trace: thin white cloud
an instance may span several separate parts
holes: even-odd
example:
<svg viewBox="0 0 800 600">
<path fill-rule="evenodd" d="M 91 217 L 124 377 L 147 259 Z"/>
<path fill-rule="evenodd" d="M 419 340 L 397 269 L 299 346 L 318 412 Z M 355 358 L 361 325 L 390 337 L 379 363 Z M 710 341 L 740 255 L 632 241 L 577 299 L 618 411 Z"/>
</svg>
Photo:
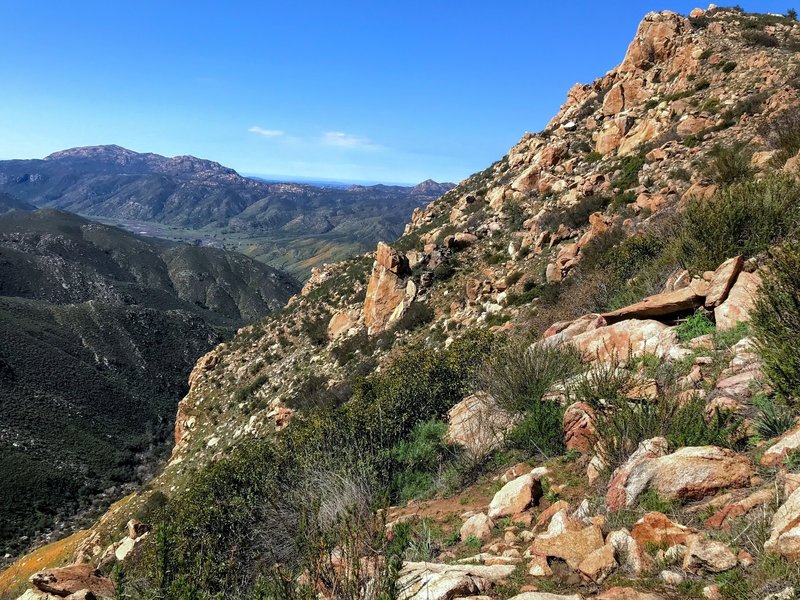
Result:
<svg viewBox="0 0 800 600">
<path fill-rule="evenodd" d="M 249 132 L 258 134 L 262 136 L 271 138 L 284 136 L 285 132 L 281 130 L 264 129 L 258 126 L 253 126 L 248 129 Z"/>
<path fill-rule="evenodd" d="M 337 131 L 329 131 L 324 133 L 320 139 L 323 144 L 333 146 L 344 148 L 377 149 L 380 147 L 375 144 L 368 138 Z"/>
</svg>

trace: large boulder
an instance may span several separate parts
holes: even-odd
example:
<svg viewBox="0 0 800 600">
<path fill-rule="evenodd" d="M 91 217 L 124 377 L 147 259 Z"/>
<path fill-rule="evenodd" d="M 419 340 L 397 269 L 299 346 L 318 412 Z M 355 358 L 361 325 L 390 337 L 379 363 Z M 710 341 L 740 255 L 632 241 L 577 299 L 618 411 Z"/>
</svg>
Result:
<svg viewBox="0 0 800 600">
<path fill-rule="evenodd" d="M 690 285 L 684 288 L 647 297 L 640 302 L 611 312 L 605 313 L 601 316 L 609 323 L 613 323 L 630 319 L 645 319 L 655 317 L 661 317 L 683 312 L 702 306 L 705 298 L 706 284 L 694 280 Z"/>
<path fill-rule="evenodd" d="M 536 537 L 530 550 L 533 554 L 565 560 L 574 570 L 595 551 L 605 546 L 602 531 L 597 525 L 591 525 L 578 530 L 569 529 L 555 534 L 549 532 Z"/>
<path fill-rule="evenodd" d="M 448 413 L 448 429 L 446 438 L 448 442 L 462 446 L 473 457 L 482 457 L 501 445 L 506 434 L 516 421 L 513 415 L 501 408 L 493 398 L 484 392 L 478 392 L 465 398 L 454 406 Z"/>
<path fill-rule="evenodd" d="M 659 321 L 631 319 L 596 329 L 574 336 L 570 342 L 589 359 L 601 362 L 609 362 L 616 359 L 624 363 L 630 358 L 647 354 L 653 354 L 661 358 L 671 357 L 678 352 L 678 342 L 677 335 L 673 329 Z"/>
<path fill-rule="evenodd" d="M 691 30 L 688 20 L 670 11 L 648 13 L 640 24 L 635 37 L 630 44 L 624 59 L 618 70 L 623 73 L 647 70 L 656 64 L 664 61 L 673 56 L 678 46 L 678 39 L 681 34 Z"/>
<path fill-rule="evenodd" d="M 473 537 L 484 543 L 492 537 L 492 531 L 494 524 L 492 520 L 485 513 L 478 513 L 466 519 L 460 530 L 460 540 L 465 541 Z"/>
<path fill-rule="evenodd" d="M 744 264 L 744 261 L 741 255 L 727 260 L 720 265 L 713 274 L 710 280 L 705 299 L 705 307 L 709 309 L 714 309 L 725 301 L 730 291 L 742 269 Z"/>
<path fill-rule="evenodd" d="M 398 595 L 399 600 L 450 600 L 456 597 L 485 593 L 496 583 L 508 578 L 515 570 L 515 565 L 495 565 L 491 566 L 475 565 L 456 565 L 422 562 L 406 562 L 401 569 L 397 583 Z"/>
<path fill-rule="evenodd" d="M 764 545 L 765 551 L 795 560 L 800 559 L 800 488 L 796 488 L 779 508 L 773 517 L 771 535 Z"/>
<path fill-rule="evenodd" d="M 518 514 L 526 510 L 532 503 L 537 501 L 542 495 L 542 489 L 539 479 L 546 471 L 540 468 L 534 470 L 511 481 L 503 486 L 495 495 L 490 504 L 488 514 L 489 518 L 495 519 Z"/>
<path fill-rule="evenodd" d="M 105 577 L 94 567 L 88 564 L 80 564 L 59 568 L 47 569 L 37 572 L 30 578 L 30 582 L 37 590 L 58 596 L 65 597 L 83 590 L 88 590 L 100 598 L 110 598 L 114 596 L 114 585 L 111 579 Z"/>
<path fill-rule="evenodd" d="M 714 312 L 717 329 L 722 331 L 734 328 L 740 322 L 746 322 L 750 320 L 750 315 L 755 306 L 755 300 L 763 279 L 756 273 L 741 272 L 729 292 L 727 299 L 721 304 L 715 308 Z"/>
<path fill-rule="evenodd" d="M 664 438 L 659 437 L 641 441 L 634 453 L 630 456 L 626 462 L 615 470 L 610 479 L 606 496 L 606 503 L 609 510 L 616 511 L 629 505 L 626 487 L 632 471 L 647 460 L 666 455 L 668 451 L 668 441 Z"/>
<path fill-rule="evenodd" d="M 652 489 L 662 498 L 671 500 L 684 498 L 695 499 L 704 497 L 724 488 L 746 487 L 754 473 L 748 458 L 731 450 L 712 446 L 686 447 L 668 455 L 637 460 L 635 465 L 628 468 L 624 481 L 614 475 L 606 498 L 610 509 L 632 506 L 640 494 L 647 489 Z"/>
<path fill-rule="evenodd" d="M 409 303 L 413 301 L 413 297 L 409 298 L 410 292 L 406 278 L 410 272 L 407 258 L 382 242 L 378 246 L 372 272 L 367 288 L 364 306 L 364 321 L 370 335 L 384 331 L 391 322 L 399 318 Z"/>
</svg>

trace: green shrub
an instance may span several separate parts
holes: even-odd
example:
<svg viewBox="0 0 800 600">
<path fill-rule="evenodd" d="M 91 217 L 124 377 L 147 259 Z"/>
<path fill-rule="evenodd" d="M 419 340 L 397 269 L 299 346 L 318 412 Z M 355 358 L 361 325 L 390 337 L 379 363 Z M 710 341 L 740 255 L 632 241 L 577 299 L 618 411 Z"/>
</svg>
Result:
<svg viewBox="0 0 800 600">
<path fill-rule="evenodd" d="M 706 164 L 704 168 L 704 174 L 719 185 L 727 185 L 749 177 L 754 173 L 750 163 L 752 154 L 744 142 L 735 142 L 728 146 L 715 145 L 708 154 Z"/>
<path fill-rule="evenodd" d="M 756 309 L 753 315 L 751 326 L 762 357 L 764 374 L 773 388 L 785 401 L 796 403 L 800 397 L 800 323 L 800 243 L 794 240 L 772 250 L 770 268 L 765 271 L 763 284 L 756 302 Z"/>
<path fill-rule="evenodd" d="M 638 175 L 646 161 L 643 154 L 634 154 L 623 157 L 619 164 L 619 168 L 621 172 L 613 181 L 613 185 L 624 191 L 628 189 L 639 185 Z"/>
<path fill-rule="evenodd" d="M 693 272 L 712 270 L 729 257 L 737 255 L 752 256 L 764 251 L 789 234 L 797 230 L 800 187 L 792 178 L 783 176 L 770 176 L 758 181 L 744 181 L 719 190 L 711 199 L 692 199 L 685 209 L 679 241 L 679 258 L 684 267 Z"/>
<path fill-rule="evenodd" d="M 680 341 L 685 342 L 704 335 L 715 333 L 715 325 L 709 318 L 705 311 L 698 311 L 686 319 L 676 327 L 675 331 Z"/>
<path fill-rule="evenodd" d="M 429 304 L 421 302 L 413 302 L 401 317 L 395 324 L 396 329 L 402 331 L 410 331 L 432 322 L 434 318 L 434 310 Z"/>
<path fill-rule="evenodd" d="M 585 161 L 588 163 L 593 163 L 598 161 L 602 159 L 604 155 L 601 152 L 593 151 L 586 154 Z"/>
<path fill-rule="evenodd" d="M 529 402 L 523 418 L 509 433 L 506 440 L 509 446 L 522 451 L 529 456 L 538 456 L 547 459 L 563 454 L 565 450 L 565 445 L 562 427 L 564 409 L 558 401 L 540 399 Z"/>
<path fill-rule="evenodd" d="M 742 38 L 751 45 L 767 47 L 777 47 L 780 45 L 780 41 L 775 37 L 765 32 L 758 30 L 747 30 L 742 33 Z"/>
<path fill-rule="evenodd" d="M 447 424 L 438 420 L 430 420 L 418 424 L 413 430 L 408 440 L 404 440 L 391 449 L 391 457 L 398 466 L 393 486 L 399 499 L 404 502 L 411 499 L 429 497 L 434 490 L 436 477 L 456 454 L 455 450 L 444 442 L 444 437 L 447 431 Z"/>
<path fill-rule="evenodd" d="M 480 381 L 482 388 L 504 408 L 512 412 L 523 413 L 535 407 L 549 389 L 558 382 L 563 382 L 581 368 L 580 354 L 575 349 L 557 347 L 545 348 L 538 344 L 531 346 L 529 340 L 514 338 L 499 346 L 487 357 L 480 371 Z"/>
<path fill-rule="evenodd" d="M 800 107 L 793 107 L 780 112 L 777 116 L 759 127 L 759 133 L 766 138 L 772 148 L 779 151 L 778 158 L 778 162 L 782 162 L 795 155 L 800 151 Z"/>
<path fill-rule="evenodd" d="M 767 397 L 763 395 L 759 395 L 753 398 L 752 403 L 758 410 L 754 425 L 757 434 L 760 439 L 765 440 L 780 436 L 793 427 L 795 420 L 794 416 L 790 410 L 785 406 L 779 404 L 772 398 Z"/>
<path fill-rule="evenodd" d="M 551 211 L 540 217 L 539 224 L 542 228 L 554 231 L 562 224 L 572 229 L 584 226 L 588 223 L 590 215 L 596 212 L 604 210 L 608 205 L 609 201 L 607 197 L 597 195 L 598 196 L 584 196 L 576 203 L 568 207 Z"/>
</svg>

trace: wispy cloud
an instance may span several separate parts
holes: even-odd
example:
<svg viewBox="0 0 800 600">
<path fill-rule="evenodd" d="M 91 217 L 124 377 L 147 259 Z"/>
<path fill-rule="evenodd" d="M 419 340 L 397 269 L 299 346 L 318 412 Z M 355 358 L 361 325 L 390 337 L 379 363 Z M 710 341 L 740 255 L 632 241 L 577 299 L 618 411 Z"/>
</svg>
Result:
<svg viewBox="0 0 800 600">
<path fill-rule="evenodd" d="M 344 148 L 376 149 L 381 147 L 375 144 L 368 138 L 337 131 L 329 131 L 324 133 L 320 139 L 321 142 L 326 145 Z"/>
<path fill-rule="evenodd" d="M 284 136 L 285 132 L 281 130 L 267 129 L 257 126 L 253 126 L 248 129 L 249 132 L 257 134 L 266 137 L 274 138 Z"/>
</svg>

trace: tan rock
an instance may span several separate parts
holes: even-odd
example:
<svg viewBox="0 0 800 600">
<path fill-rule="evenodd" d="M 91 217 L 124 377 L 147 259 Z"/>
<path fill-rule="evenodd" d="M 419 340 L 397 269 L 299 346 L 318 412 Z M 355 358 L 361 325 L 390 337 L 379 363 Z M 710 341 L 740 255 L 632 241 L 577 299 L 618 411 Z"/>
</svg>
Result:
<svg viewBox="0 0 800 600">
<path fill-rule="evenodd" d="M 543 495 L 539 479 L 543 473 L 538 468 L 530 473 L 517 478 L 504 485 L 495 495 L 490 504 L 488 514 L 490 518 L 495 519 L 520 513 L 527 509 L 532 503 L 537 501 Z"/>
<path fill-rule="evenodd" d="M 750 315 L 755 306 L 755 302 L 762 280 L 758 273 L 748 273 L 743 271 L 738 276 L 736 281 L 731 288 L 727 299 L 714 310 L 715 319 L 718 330 L 723 331 L 733 328 L 740 322 L 746 322 L 750 320 Z"/>
<path fill-rule="evenodd" d="M 697 574 L 708 573 L 717 573 L 729 570 L 737 566 L 738 562 L 736 555 L 722 542 L 707 539 L 696 535 L 689 545 L 683 563 L 683 570 Z"/>
<path fill-rule="evenodd" d="M 544 534 L 537 537 L 532 545 L 531 550 L 534 554 L 550 557 L 559 558 L 566 561 L 571 567 L 577 569 L 581 562 L 593 552 L 604 545 L 602 530 L 594 524 L 578 531 L 569 530 L 556 535 Z"/>
<path fill-rule="evenodd" d="M 510 600 L 582 600 L 581 596 L 577 594 L 571 595 L 564 595 L 541 592 L 524 592 L 507 599 Z"/>
<path fill-rule="evenodd" d="M 446 438 L 448 442 L 462 446 L 472 458 L 481 458 L 502 444 L 506 434 L 513 426 L 516 421 L 514 416 L 500 407 L 494 399 L 484 392 L 477 392 L 465 398 L 448 411 L 448 427 Z"/>
<path fill-rule="evenodd" d="M 761 459 L 762 464 L 768 466 L 773 466 L 780 465 L 788 454 L 794 450 L 800 447 L 800 425 L 798 425 L 786 432 L 780 437 L 778 441 L 771 445 L 764 453 Z"/>
<path fill-rule="evenodd" d="M 454 597 L 475 594 L 481 594 L 489 590 L 496 583 L 509 577 L 515 569 L 515 565 L 496 565 L 492 566 L 476 565 L 456 565 L 421 562 L 406 562 L 401 569 L 397 583 L 398 595 L 399 600 L 449 600 Z"/>
<path fill-rule="evenodd" d="M 800 560 L 800 488 L 796 488 L 779 508 L 773 517 L 771 535 L 763 547 L 766 552 L 780 555 L 793 560 Z"/>
<path fill-rule="evenodd" d="M 355 326 L 357 322 L 357 317 L 355 317 L 348 311 L 339 311 L 333 315 L 328 325 L 328 336 L 330 340 L 335 340 L 347 334 L 349 330 Z"/>
<path fill-rule="evenodd" d="M 462 526 L 460 530 L 460 537 L 463 542 L 472 537 L 479 540 L 483 543 L 487 542 L 492 536 L 492 530 L 494 526 L 494 522 L 489 517 L 483 513 L 479 513 L 469 518 Z"/>
<path fill-rule="evenodd" d="M 409 274 L 408 263 L 407 259 L 387 245 L 381 242 L 378 247 L 372 273 L 368 284 L 364 306 L 364 321 L 370 335 L 384 331 L 391 322 L 402 316 L 402 311 L 407 299 L 407 286 L 404 277 Z"/>
<path fill-rule="evenodd" d="M 34 574 L 30 579 L 31 584 L 37 589 L 41 591 L 63 597 L 84 590 L 89 590 L 99 597 L 104 598 L 111 598 L 114 594 L 114 585 L 111 579 L 105 577 L 90 564 L 81 564 L 61 568 L 45 569 Z"/>
<path fill-rule="evenodd" d="M 635 37 L 629 46 L 624 59 L 618 70 L 623 73 L 649 69 L 654 65 L 665 61 L 673 55 L 678 45 L 679 36 L 690 29 L 690 25 L 686 19 L 670 11 L 665 11 L 658 13 L 648 13 L 640 24 Z"/>
<path fill-rule="evenodd" d="M 546 557 L 534 555 L 530 559 L 528 574 L 534 577 L 546 577 L 552 575 L 552 571 L 549 566 Z"/>
<path fill-rule="evenodd" d="M 668 441 L 664 438 L 658 437 L 642 441 L 626 462 L 615 470 L 610 479 L 606 496 L 606 503 L 609 510 L 615 511 L 630 505 L 626 488 L 631 473 L 642 463 L 650 459 L 666 455 L 668 451 Z"/>
<path fill-rule="evenodd" d="M 715 120 L 698 116 L 692 116 L 690 115 L 680 121 L 676 129 L 678 135 L 685 136 L 697 134 L 713 126 Z"/>
<path fill-rule="evenodd" d="M 605 326 L 607 323 L 600 315 L 594 314 L 591 314 L 580 317 L 573 321 L 560 322 L 553 325 L 543 334 L 543 339 L 540 343 L 546 347 L 551 347 L 559 345 L 569 341 L 576 336 Z"/>
<path fill-rule="evenodd" d="M 618 587 L 614 587 L 607 590 L 601 594 L 595 597 L 595 600 L 666 600 L 666 598 L 658 594 L 640 591 L 632 588 Z"/>
<path fill-rule="evenodd" d="M 610 533 L 606 538 L 606 545 L 610 545 L 614 548 L 616 560 L 625 570 L 628 574 L 639 575 L 651 566 L 652 561 L 646 553 L 641 545 L 631 534 L 628 530 L 624 528 Z"/>
<path fill-rule="evenodd" d="M 694 530 L 672 521 L 662 513 L 656 512 L 647 512 L 634 526 L 630 534 L 637 542 L 642 547 L 648 544 L 659 546 L 673 546 L 679 544 L 685 544 L 690 537 L 694 534 Z"/>
<path fill-rule="evenodd" d="M 592 582 L 599 583 L 606 579 L 618 566 L 615 556 L 615 549 L 611 544 L 606 544 L 587 555 L 580 563 L 577 570 Z"/>
<path fill-rule="evenodd" d="M 647 297 L 638 303 L 601 315 L 609 324 L 630 319 L 643 319 L 670 315 L 697 308 L 703 304 L 704 296 L 699 294 L 697 287 L 691 285 L 684 288 Z"/>
<path fill-rule="evenodd" d="M 711 309 L 715 308 L 725 301 L 731 288 L 735 282 L 744 265 L 744 261 L 741 256 L 738 256 L 727 260 L 720 265 L 712 275 L 707 292 L 705 302 L 705 307 Z"/>
<path fill-rule="evenodd" d="M 706 527 L 714 529 L 730 529 L 731 525 L 731 521 L 748 513 L 757 507 L 766 505 L 774 499 L 775 493 L 773 489 L 766 488 L 755 492 L 739 500 L 725 504 L 724 506 L 705 521 Z"/>
<path fill-rule="evenodd" d="M 558 500 L 540 514 L 534 527 L 534 530 L 538 530 L 544 528 L 548 528 L 551 520 L 556 514 L 563 511 L 565 514 L 569 509 L 569 504 L 564 500 Z"/>
<path fill-rule="evenodd" d="M 661 358 L 671 357 L 678 347 L 677 336 L 673 329 L 663 324 L 653 320 L 639 320 L 631 319 L 593 330 L 573 337 L 571 342 L 587 359 L 602 362 L 609 362 L 613 357 L 624 363 L 630 358 L 646 354 L 653 354 Z"/>
<path fill-rule="evenodd" d="M 748 458 L 731 450 L 710 446 L 701 447 L 685 447 L 669 455 L 641 460 L 631 469 L 623 485 L 625 502 L 625 506 L 632 506 L 639 494 L 646 489 L 654 489 L 663 499 L 701 498 L 724 488 L 744 487 L 749 485 L 753 470 Z M 619 505 L 620 494 L 615 487 L 616 494 L 613 498 L 615 505 Z"/>
</svg>

